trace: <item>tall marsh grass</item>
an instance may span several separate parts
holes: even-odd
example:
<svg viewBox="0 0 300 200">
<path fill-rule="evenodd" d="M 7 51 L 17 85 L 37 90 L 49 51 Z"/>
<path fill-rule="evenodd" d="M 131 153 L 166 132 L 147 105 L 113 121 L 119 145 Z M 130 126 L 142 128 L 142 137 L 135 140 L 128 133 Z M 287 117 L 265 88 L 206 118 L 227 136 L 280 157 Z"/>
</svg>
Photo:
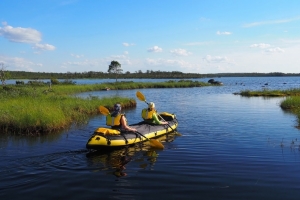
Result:
<svg viewBox="0 0 300 200">
<path fill-rule="evenodd" d="M 266 89 L 254 91 L 246 90 L 240 92 L 240 95 L 243 96 L 249 96 L 247 97 L 256 96 L 260 96 L 273 97 L 290 96 L 300 96 L 300 88 L 298 88 L 296 89 L 278 90 L 270 90 Z"/>
<path fill-rule="evenodd" d="M 291 96 L 289 97 L 288 97 L 284 100 L 282 101 L 280 105 L 281 107 L 282 108 L 286 110 L 296 110 L 300 109 L 300 96 Z"/>
<path fill-rule="evenodd" d="M 82 98 L 69 96 L 68 93 L 73 93 L 79 91 L 87 91 L 80 87 L 80 90 L 72 89 L 67 91 L 65 86 L 55 87 L 50 90 L 49 88 L 41 87 L 33 88 L 27 87 L 5 90 L 0 91 L 0 128 L 1 132 L 6 132 L 22 134 L 35 134 L 55 131 L 66 128 L 74 123 L 86 123 L 90 115 L 99 114 L 98 106 L 102 105 L 112 107 L 115 102 L 120 102 L 125 106 L 135 106 L 136 103 L 134 99 L 123 97 L 113 97 L 100 99 L 96 97 L 92 97 L 84 99 Z"/>
</svg>

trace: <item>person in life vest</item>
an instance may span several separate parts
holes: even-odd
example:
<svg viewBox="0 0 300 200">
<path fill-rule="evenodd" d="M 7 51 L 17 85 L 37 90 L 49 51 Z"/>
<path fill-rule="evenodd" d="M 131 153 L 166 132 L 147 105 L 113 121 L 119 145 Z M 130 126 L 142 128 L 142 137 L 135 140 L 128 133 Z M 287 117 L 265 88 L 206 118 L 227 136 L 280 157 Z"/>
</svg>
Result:
<svg viewBox="0 0 300 200">
<path fill-rule="evenodd" d="M 132 127 L 128 126 L 126 116 L 125 118 L 125 114 L 121 114 L 121 105 L 119 104 L 115 104 L 114 107 L 114 111 L 106 116 L 106 124 L 114 129 L 118 129 L 126 131 L 138 131 L 134 128 L 130 128 Z"/>
<path fill-rule="evenodd" d="M 144 108 L 142 111 L 142 117 L 146 122 L 156 124 L 168 124 L 168 122 L 164 121 L 160 121 L 158 118 L 155 108 L 155 104 L 152 102 L 151 102 L 148 104 L 148 108 Z"/>
</svg>

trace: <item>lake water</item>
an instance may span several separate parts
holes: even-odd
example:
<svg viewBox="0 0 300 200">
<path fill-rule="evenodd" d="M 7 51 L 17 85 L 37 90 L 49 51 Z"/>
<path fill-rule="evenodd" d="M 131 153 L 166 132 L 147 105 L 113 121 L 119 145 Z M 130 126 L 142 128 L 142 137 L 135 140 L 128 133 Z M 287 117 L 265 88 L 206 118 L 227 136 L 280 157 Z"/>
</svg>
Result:
<svg viewBox="0 0 300 200">
<path fill-rule="evenodd" d="M 151 149 L 148 144 L 138 145 L 128 148 L 107 152 L 89 152 L 84 146 L 96 127 L 105 125 L 105 117 L 101 115 L 92 117 L 88 124 L 66 130 L 60 133 L 45 135 L 37 137 L 27 136 L 17 136 L 1 134 L 0 139 L 0 199 L 135 199 L 273 199 L 298 199 L 300 194 L 300 130 L 296 128 L 297 122 L 296 116 L 281 109 L 279 105 L 283 98 L 241 97 L 232 93 L 247 89 L 256 90 L 265 88 L 277 89 L 300 88 L 300 77 L 279 77 L 237 78 L 216 78 L 214 79 L 223 82 L 225 86 L 215 87 L 160 89 L 144 89 L 140 90 L 145 96 L 148 102 L 154 101 L 159 112 L 167 111 L 176 114 L 179 122 L 178 130 L 183 136 L 170 135 L 161 139 L 165 147 L 164 150 Z M 104 91 L 84 93 L 79 96 L 110 96 L 119 95 L 135 98 L 137 102 L 137 108 L 125 110 L 129 123 L 140 121 L 140 111 L 147 105 L 135 97 L 136 90 L 125 90 L 121 91 Z M 197 79 L 202 82 L 209 79 Z M 153 79 L 148 81 L 162 81 Z M 95 83 L 91 81 L 83 84 Z"/>
</svg>

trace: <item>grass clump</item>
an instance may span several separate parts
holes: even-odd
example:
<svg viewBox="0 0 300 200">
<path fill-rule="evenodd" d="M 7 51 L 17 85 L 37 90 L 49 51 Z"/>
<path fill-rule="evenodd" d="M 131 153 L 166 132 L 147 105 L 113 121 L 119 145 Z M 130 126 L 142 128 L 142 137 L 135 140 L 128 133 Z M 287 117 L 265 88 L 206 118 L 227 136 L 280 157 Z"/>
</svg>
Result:
<svg viewBox="0 0 300 200">
<path fill-rule="evenodd" d="M 3 132 L 22 134 L 35 134 L 53 132 L 69 127 L 72 123 L 84 123 L 88 121 L 90 115 L 94 115 L 99 113 L 98 107 L 101 105 L 112 107 L 115 102 L 120 102 L 125 106 L 132 107 L 136 105 L 135 100 L 127 97 L 117 97 L 102 98 L 92 97 L 84 99 L 82 98 L 70 96 L 66 93 L 73 93 L 77 89 L 66 92 L 64 92 L 66 86 L 58 86 L 50 89 L 43 87 L 34 88 L 30 87 L 12 88 L 9 90 L 0 89 L 0 129 Z"/>
<path fill-rule="evenodd" d="M 282 108 L 286 110 L 296 110 L 300 109 L 300 96 L 291 96 L 289 97 L 288 97 L 284 100 L 282 101 L 280 105 L 281 107 Z"/>
<path fill-rule="evenodd" d="M 299 89 L 295 89 L 279 90 L 270 90 L 266 89 L 254 91 L 246 90 L 240 92 L 239 94 L 242 96 L 250 97 L 253 96 L 258 96 L 271 97 L 275 97 L 292 96 L 300 96 L 300 87 Z"/>
</svg>

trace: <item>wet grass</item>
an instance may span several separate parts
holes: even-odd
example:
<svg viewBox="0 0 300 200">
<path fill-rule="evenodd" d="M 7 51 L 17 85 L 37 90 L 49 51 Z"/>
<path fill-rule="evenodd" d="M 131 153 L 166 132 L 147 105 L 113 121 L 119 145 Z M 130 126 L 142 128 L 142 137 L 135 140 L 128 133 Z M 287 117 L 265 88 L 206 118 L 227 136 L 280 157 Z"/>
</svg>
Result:
<svg viewBox="0 0 300 200">
<path fill-rule="evenodd" d="M 80 90 L 69 88 L 71 90 L 66 90 L 67 86 L 56 86 L 51 89 L 47 87 L 37 87 L 33 88 L 28 86 L 21 87 L 12 87 L 0 90 L 0 132 L 3 133 L 31 134 L 35 135 L 36 134 L 54 132 L 68 127 L 73 124 L 77 124 L 86 123 L 91 115 L 99 114 L 98 106 L 103 105 L 111 108 L 115 102 L 120 102 L 125 107 L 132 107 L 136 105 L 135 100 L 131 98 L 114 96 L 116 97 L 104 98 L 90 97 L 85 99 L 68 95 L 80 91 L 85 91 L 90 89 L 89 87 L 85 90 L 80 86 Z"/>
<path fill-rule="evenodd" d="M 299 89 L 295 89 L 279 90 L 270 90 L 266 89 L 254 91 L 246 90 L 240 92 L 239 94 L 242 96 L 250 97 L 253 96 L 258 96 L 271 97 L 275 97 L 292 96 L 300 96 L 300 87 Z"/>
</svg>

